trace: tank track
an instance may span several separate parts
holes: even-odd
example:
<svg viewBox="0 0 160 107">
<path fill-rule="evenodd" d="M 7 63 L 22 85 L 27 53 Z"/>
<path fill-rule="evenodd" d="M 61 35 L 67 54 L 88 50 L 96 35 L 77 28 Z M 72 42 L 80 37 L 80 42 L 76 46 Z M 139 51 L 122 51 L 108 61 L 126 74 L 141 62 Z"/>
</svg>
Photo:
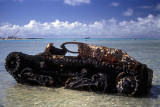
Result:
<svg viewBox="0 0 160 107">
<path fill-rule="evenodd" d="M 7 56 L 5 65 L 6 69 L 15 79 L 18 83 L 24 84 L 35 85 L 39 85 L 53 87 L 65 86 L 65 88 L 72 89 L 84 90 L 88 90 L 98 92 L 116 92 L 131 96 L 137 94 L 138 90 L 139 90 L 140 80 L 139 74 L 138 73 L 127 69 L 127 67 L 114 64 L 109 64 L 97 61 L 98 60 L 92 59 L 82 59 L 78 57 L 64 56 L 66 57 L 60 58 L 47 58 L 37 55 L 29 55 L 19 52 L 12 52 Z"/>
</svg>

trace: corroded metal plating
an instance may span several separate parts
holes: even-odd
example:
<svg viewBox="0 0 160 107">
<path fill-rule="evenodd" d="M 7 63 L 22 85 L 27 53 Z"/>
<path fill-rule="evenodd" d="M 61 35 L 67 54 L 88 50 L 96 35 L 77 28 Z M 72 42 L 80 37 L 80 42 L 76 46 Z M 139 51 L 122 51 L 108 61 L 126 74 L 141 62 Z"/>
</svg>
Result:
<svg viewBox="0 0 160 107">
<path fill-rule="evenodd" d="M 140 80 L 141 85 L 140 83 L 139 89 L 140 88 L 145 90 L 148 89 L 146 88 L 151 86 L 153 74 L 153 71 L 147 67 L 147 65 L 141 63 L 130 56 L 125 52 L 123 50 L 111 48 L 107 47 L 91 45 L 92 44 L 88 44 L 77 42 L 66 42 L 61 45 L 72 44 L 76 44 L 78 45 L 78 49 L 79 57 L 81 57 L 83 59 L 94 59 L 103 63 L 110 64 L 114 65 L 118 67 L 120 66 L 129 71 L 131 71 L 135 73 L 139 76 Z M 121 72 L 119 72 L 119 76 L 117 76 L 117 87 L 119 83 L 118 81 L 123 77 L 121 76 L 123 76 Z M 136 81 L 138 81 L 137 79 Z"/>
<path fill-rule="evenodd" d="M 24 84 L 36 85 L 51 86 L 57 87 L 58 86 L 65 86 L 65 88 L 73 89 L 86 90 L 102 92 L 117 92 L 128 95 L 132 95 L 139 94 L 151 86 L 153 71 L 146 66 L 146 65 L 141 63 L 137 61 L 122 50 L 105 47 L 92 45 L 78 42 L 66 42 L 61 45 L 62 50 L 53 46 L 53 43 L 48 44 L 44 52 L 36 55 L 28 55 L 23 53 L 17 52 L 13 52 L 8 55 L 6 59 L 6 64 L 5 66 L 7 71 L 14 77 L 17 82 Z M 64 46 L 67 44 L 78 44 L 78 52 L 73 52 L 69 50 Z M 66 52 L 78 53 L 78 56 L 65 56 Z"/>
</svg>

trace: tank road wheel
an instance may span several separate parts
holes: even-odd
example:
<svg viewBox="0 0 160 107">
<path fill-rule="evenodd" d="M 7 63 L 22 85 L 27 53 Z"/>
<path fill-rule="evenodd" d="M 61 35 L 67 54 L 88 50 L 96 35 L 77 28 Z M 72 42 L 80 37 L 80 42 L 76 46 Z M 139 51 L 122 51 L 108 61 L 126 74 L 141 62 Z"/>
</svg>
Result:
<svg viewBox="0 0 160 107">
<path fill-rule="evenodd" d="M 22 64 L 20 56 L 17 52 L 13 52 L 9 54 L 6 59 L 5 63 L 5 67 L 7 71 L 8 72 L 14 77 L 17 82 L 20 82 L 20 78 L 19 73 L 20 73 L 22 68 L 21 64 Z"/>
<path fill-rule="evenodd" d="M 139 84 L 139 80 L 136 78 L 138 77 L 125 72 L 121 72 L 117 77 L 117 85 L 116 83 L 117 90 L 118 92 L 123 94 L 131 96 L 135 95 L 138 89 Z"/>
<path fill-rule="evenodd" d="M 54 82 L 54 79 L 53 78 L 49 76 L 45 76 L 36 74 L 34 74 L 32 69 L 30 68 L 26 68 L 22 71 L 20 80 L 22 84 L 36 85 L 47 86 L 53 86 Z"/>
<path fill-rule="evenodd" d="M 94 74 L 92 77 L 92 81 L 94 81 L 94 85 L 95 84 L 93 88 L 92 86 L 92 90 L 94 91 L 103 92 L 101 93 L 109 92 L 109 90 L 108 81 L 109 83 L 108 79 L 109 81 L 109 76 L 107 74 L 103 73 L 96 73 L 98 74 Z"/>
<path fill-rule="evenodd" d="M 83 69 L 79 75 L 80 76 L 78 76 L 71 78 L 68 79 L 65 84 L 65 88 L 74 89 L 83 90 L 87 90 L 97 92 L 101 92 L 103 93 L 108 92 L 109 86 L 108 88 L 108 84 L 109 76 L 108 75 L 104 73 L 100 73 L 100 72 L 95 74 L 91 74 L 93 73 L 89 70 Z"/>
<path fill-rule="evenodd" d="M 13 52 L 9 54 L 6 59 L 5 66 L 6 70 L 11 74 L 13 74 L 17 72 L 19 70 L 20 66 L 20 56 L 15 52 Z"/>
<path fill-rule="evenodd" d="M 32 77 L 33 73 L 32 74 L 32 69 L 30 68 L 26 68 L 24 69 L 23 69 L 21 73 L 20 81 L 23 85 L 24 82 L 24 84 L 29 82 L 28 79 L 28 78 Z"/>
</svg>

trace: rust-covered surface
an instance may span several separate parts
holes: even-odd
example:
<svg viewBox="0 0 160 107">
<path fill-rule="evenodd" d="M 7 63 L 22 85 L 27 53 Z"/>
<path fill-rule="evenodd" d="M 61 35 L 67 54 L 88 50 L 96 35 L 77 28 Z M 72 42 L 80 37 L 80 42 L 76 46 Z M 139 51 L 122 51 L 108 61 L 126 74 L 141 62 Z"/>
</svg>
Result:
<svg viewBox="0 0 160 107">
<path fill-rule="evenodd" d="M 98 61 L 103 62 L 108 64 L 112 64 L 122 66 L 129 70 L 131 70 L 135 72 L 139 73 L 140 76 L 141 74 L 143 78 L 143 74 L 148 75 L 146 82 L 147 80 L 147 85 L 150 86 L 151 86 L 153 75 L 153 71 L 151 69 L 147 68 L 147 65 L 141 63 L 130 56 L 125 52 L 123 50 L 112 48 L 100 46 L 93 45 L 79 42 L 66 42 L 61 45 L 70 44 L 77 44 L 78 46 L 78 54 L 80 55 L 77 55 L 83 59 L 96 59 Z"/>
<path fill-rule="evenodd" d="M 39 54 L 35 55 L 28 55 L 23 53 L 17 52 L 13 52 L 8 55 L 6 59 L 6 70 L 14 77 L 17 82 L 24 84 L 49 86 L 53 87 L 58 86 L 66 86 L 64 88 L 85 90 L 108 93 L 109 92 L 116 92 L 132 96 L 132 95 L 141 94 L 151 86 L 153 74 L 153 71 L 147 67 L 147 65 L 141 63 L 136 60 L 130 56 L 125 52 L 121 50 L 107 47 L 99 46 L 78 42 L 66 42 L 61 45 L 61 49 L 54 47 L 53 43 L 49 43 L 43 52 Z M 73 52 L 69 50 L 64 46 L 67 44 L 77 44 L 78 48 L 78 52 Z M 66 52 L 78 53 L 78 56 L 65 56 Z"/>
<path fill-rule="evenodd" d="M 66 42 L 61 45 L 70 44 L 77 44 L 78 46 L 78 54 L 79 54 L 78 56 L 84 59 L 91 58 L 93 58 L 101 62 L 103 62 L 107 63 L 120 65 L 124 66 L 128 66 L 128 68 L 129 68 L 139 65 L 140 63 L 130 56 L 125 52 L 119 49 L 110 48 L 101 46 L 99 46 L 88 44 L 77 42 Z"/>
</svg>

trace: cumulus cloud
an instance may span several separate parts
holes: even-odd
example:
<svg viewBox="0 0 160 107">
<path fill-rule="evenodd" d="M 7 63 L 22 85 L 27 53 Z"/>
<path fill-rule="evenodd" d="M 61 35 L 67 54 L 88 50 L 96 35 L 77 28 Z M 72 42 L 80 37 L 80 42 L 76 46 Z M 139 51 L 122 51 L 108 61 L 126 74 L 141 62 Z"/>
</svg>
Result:
<svg viewBox="0 0 160 107">
<path fill-rule="evenodd" d="M 128 22 L 127 21 L 123 21 L 119 23 L 119 26 L 123 28 L 120 32 L 124 33 L 125 34 L 126 32 L 126 35 L 131 34 L 129 35 L 139 36 L 141 35 L 143 37 L 160 37 L 160 15 L 156 16 L 154 16 L 150 14 L 145 18 L 140 18 L 142 17 L 137 18 L 137 21 L 134 21 L 132 20 Z"/>
<path fill-rule="evenodd" d="M 64 2 L 65 4 L 75 6 L 83 4 L 88 4 L 92 1 L 90 0 L 64 0 Z"/>
<path fill-rule="evenodd" d="M 71 22 L 66 21 L 62 21 L 58 20 L 58 19 L 52 22 L 48 22 L 42 23 L 35 20 L 31 20 L 28 24 L 21 26 L 17 25 L 13 25 L 9 23 L 6 23 L 0 26 L 0 36 L 2 37 L 6 37 L 9 35 L 13 35 L 16 31 L 20 30 L 20 32 L 15 36 L 22 37 L 48 37 L 71 37 L 76 38 L 90 36 L 90 37 L 111 38 L 116 37 L 114 38 L 123 37 L 128 37 L 132 38 L 137 37 L 156 37 L 160 38 L 160 15 L 154 16 L 150 14 L 147 17 L 143 18 L 139 17 L 136 21 L 132 20 L 128 21 L 123 21 L 119 22 L 114 18 L 112 18 L 108 20 L 104 20 L 96 21 L 92 23 L 88 24 L 79 22 L 78 21 L 70 23 Z"/>
<path fill-rule="evenodd" d="M 129 8 L 130 9 L 128 9 L 122 13 L 124 16 L 132 16 L 133 14 L 133 10 Z"/>
<path fill-rule="evenodd" d="M 120 3 L 118 2 L 112 2 L 111 5 L 112 6 L 116 7 L 120 5 Z"/>
</svg>

